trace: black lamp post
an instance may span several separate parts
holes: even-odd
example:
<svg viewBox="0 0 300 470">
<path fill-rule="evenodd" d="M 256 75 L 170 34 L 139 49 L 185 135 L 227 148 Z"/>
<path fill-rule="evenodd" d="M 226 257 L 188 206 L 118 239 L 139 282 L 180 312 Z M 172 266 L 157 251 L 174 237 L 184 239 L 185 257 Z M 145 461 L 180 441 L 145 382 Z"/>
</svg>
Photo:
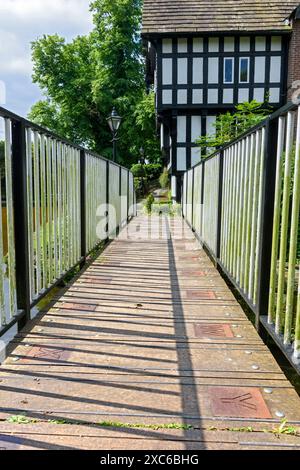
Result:
<svg viewBox="0 0 300 470">
<path fill-rule="evenodd" d="M 115 162 L 117 158 L 117 152 L 116 143 L 118 139 L 117 140 L 117 135 L 122 119 L 117 113 L 115 108 L 114 107 L 111 114 L 107 119 L 107 121 L 113 136 L 112 142 L 113 144 L 113 161 Z"/>
</svg>

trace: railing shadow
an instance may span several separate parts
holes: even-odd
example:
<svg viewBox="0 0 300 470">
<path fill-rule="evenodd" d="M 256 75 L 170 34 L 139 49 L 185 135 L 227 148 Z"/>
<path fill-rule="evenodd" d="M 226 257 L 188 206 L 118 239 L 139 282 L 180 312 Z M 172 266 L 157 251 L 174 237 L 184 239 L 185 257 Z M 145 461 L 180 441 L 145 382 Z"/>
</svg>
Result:
<svg viewBox="0 0 300 470">
<path fill-rule="evenodd" d="M 193 423 L 199 425 L 201 420 L 201 413 L 198 400 L 197 386 L 193 371 L 193 366 L 191 356 L 191 352 L 189 346 L 188 339 L 186 343 L 186 348 L 182 348 L 181 343 L 177 345 L 177 337 L 183 336 L 188 337 L 185 324 L 184 313 L 180 293 L 180 287 L 176 267 L 175 253 L 169 221 L 168 217 L 165 216 L 165 221 L 168 234 L 168 249 L 170 270 L 171 291 L 174 317 L 176 311 L 176 318 L 181 320 L 180 332 L 178 328 L 180 324 L 174 321 L 174 334 L 176 345 L 178 364 L 178 370 L 181 393 L 182 419 L 185 425 L 190 425 L 190 421 L 188 418 L 188 414 L 191 407 L 191 402 L 193 405 Z M 187 394 L 185 384 L 182 380 L 185 370 L 189 370 L 191 374 L 189 377 L 190 382 L 189 393 Z M 197 428 L 198 438 L 201 443 L 201 448 L 205 447 L 202 430 Z M 187 450 L 191 450 L 194 449 L 191 442 L 187 440 L 185 444 Z"/>
</svg>

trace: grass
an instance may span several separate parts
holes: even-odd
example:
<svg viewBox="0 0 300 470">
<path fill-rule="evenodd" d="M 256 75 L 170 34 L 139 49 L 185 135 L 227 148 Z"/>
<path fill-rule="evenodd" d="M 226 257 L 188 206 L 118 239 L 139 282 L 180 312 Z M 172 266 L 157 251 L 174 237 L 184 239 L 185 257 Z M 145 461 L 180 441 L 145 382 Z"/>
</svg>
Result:
<svg viewBox="0 0 300 470">
<path fill-rule="evenodd" d="M 23 415 L 13 415 L 15 416 L 10 416 L 7 420 L 7 422 L 11 423 L 20 424 L 34 424 L 39 422 L 37 419 L 29 418 Z"/>
<path fill-rule="evenodd" d="M 273 428 L 272 433 L 276 435 L 290 435 L 300 437 L 300 429 L 296 429 L 295 427 L 288 425 L 288 423 L 286 419 L 283 419 L 281 422 L 280 426 L 276 428 Z"/>
<path fill-rule="evenodd" d="M 46 422 L 47 423 L 59 425 L 78 425 L 100 427 L 106 428 L 133 429 L 156 430 L 196 430 L 200 428 L 190 425 L 178 423 L 156 424 L 134 423 L 125 423 L 117 421 L 102 421 L 97 423 L 89 422 L 79 422 L 75 420 L 62 419 L 50 420 L 45 420 L 30 418 L 25 415 L 13 415 L 6 419 L 6 422 L 20 425 L 23 424 L 34 424 Z M 264 429 L 260 430 L 252 427 L 228 427 L 220 428 L 211 426 L 206 429 L 208 431 L 219 431 L 237 433 L 264 433 L 273 434 L 277 436 L 286 435 L 300 437 L 300 429 L 289 425 L 286 419 L 283 419 L 278 427 L 274 427 L 273 429 Z"/>
<path fill-rule="evenodd" d="M 105 427 L 123 428 L 142 429 L 147 429 L 156 430 L 169 429 L 184 430 L 188 430 L 193 429 L 193 427 L 189 425 L 185 425 L 176 423 L 164 424 L 156 424 L 158 425 L 152 424 L 154 425 L 150 424 L 149 425 L 141 423 L 128 423 L 104 421 L 96 424 L 98 425 L 96 426 Z"/>
</svg>

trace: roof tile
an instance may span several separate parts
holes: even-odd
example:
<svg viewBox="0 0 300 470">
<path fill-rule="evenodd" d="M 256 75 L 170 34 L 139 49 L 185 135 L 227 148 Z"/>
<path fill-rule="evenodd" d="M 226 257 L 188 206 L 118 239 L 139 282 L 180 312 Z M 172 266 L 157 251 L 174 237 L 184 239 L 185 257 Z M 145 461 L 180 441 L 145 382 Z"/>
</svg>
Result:
<svg viewBox="0 0 300 470">
<path fill-rule="evenodd" d="M 285 1 L 275 0 L 263 2 L 264 1 L 236 0 L 214 0 L 213 2 L 198 0 L 144 0 L 143 15 L 142 33 L 145 34 L 181 32 L 212 32 L 245 31 L 282 31 L 289 30 L 289 27 L 285 25 L 284 21 L 299 4 L 299 0 L 295 1 L 289 0 Z"/>
</svg>

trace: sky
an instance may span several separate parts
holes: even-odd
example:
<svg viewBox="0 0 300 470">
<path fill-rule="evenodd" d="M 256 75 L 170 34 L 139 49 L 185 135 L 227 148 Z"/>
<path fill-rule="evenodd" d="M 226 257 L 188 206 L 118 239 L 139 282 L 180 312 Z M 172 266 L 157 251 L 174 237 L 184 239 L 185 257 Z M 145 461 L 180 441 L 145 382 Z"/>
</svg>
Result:
<svg viewBox="0 0 300 470">
<path fill-rule="evenodd" d="M 58 34 L 64 37 L 69 41 L 76 36 L 86 34 L 92 30 L 92 16 L 89 10 L 90 0 L 0 0 L 0 106 L 1 106 L 22 116 L 26 117 L 32 105 L 43 96 L 37 85 L 32 83 L 31 42 L 46 34 Z"/>
</svg>

